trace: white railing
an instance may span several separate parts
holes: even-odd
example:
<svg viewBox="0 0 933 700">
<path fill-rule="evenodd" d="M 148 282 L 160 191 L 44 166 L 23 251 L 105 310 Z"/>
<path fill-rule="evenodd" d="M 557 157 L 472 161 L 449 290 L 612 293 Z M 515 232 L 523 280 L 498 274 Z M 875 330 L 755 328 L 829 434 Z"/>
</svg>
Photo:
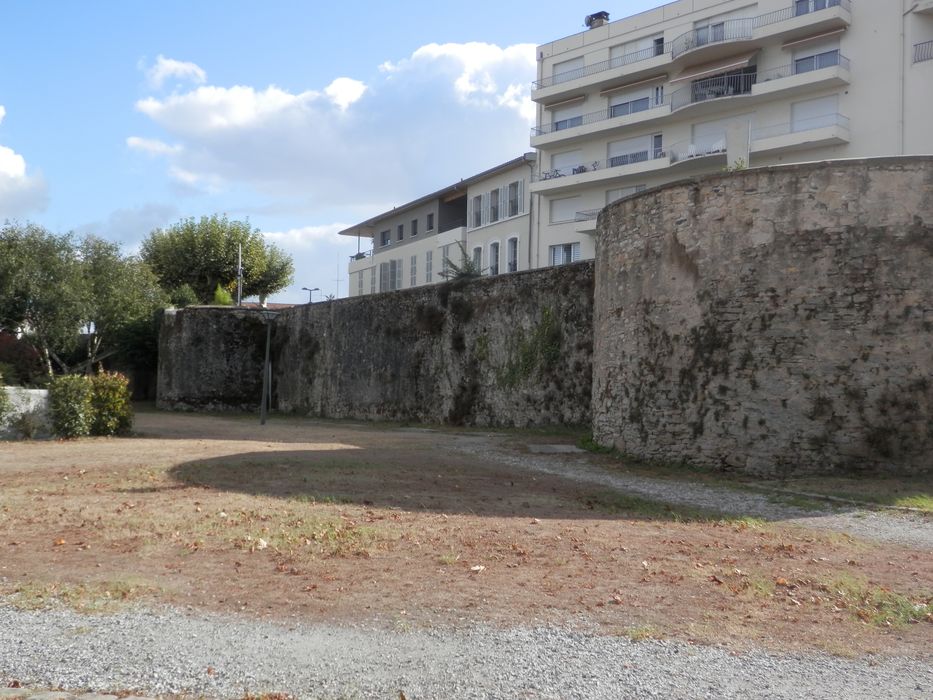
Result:
<svg viewBox="0 0 933 700">
<path fill-rule="evenodd" d="M 836 52 L 830 52 L 798 60 L 794 63 L 763 71 L 759 71 L 757 75 L 757 83 L 761 83 L 807 73 L 825 68 L 839 66 L 846 70 L 850 70 L 850 60 Z M 811 58 L 812 62 L 806 63 Z"/>
<path fill-rule="evenodd" d="M 582 174 L 588 172 L 602 170 L 656 160 L 666 157 L 667 153 L 663 148 L 650 148 L 645 150 L 612 156 L 605 161 L 594 161 L 582 164 L 567 166 L 545 170 L 534 177 L 534 181 L 542 181 Z"/>
<path fill-rule="evenodd" d="M 654 46 L 645 49 L 615 57 L 576 69 L 559 73 L 532 83 L 533 89 L 539 89 L 566 82 L 601 72 L 669 53 L 671 44 L 667 44 Z"/>
<path fill-rule="evenodd" d="M 926 61 L 933 60 L 933 41 L 928 41 L 914 45 L 914 50 L 913 63 L 917 63 Z"/>
<path fill-rule="evenodd" d="M 792 123 L 784 123 L 756 128 L 751 131 L 751 141 L 758 141 L 790 134 L 809 131 L 817 129 L 838 126 L 848 130 L 850 121 L 848 117 L 837 113 L 831 113 L 799 120 Z"/>
<path fill-rule="evenodd" d="M 597 208 L 596 209 L 592 209 L 580 211 L 576 212 L 574 220 L 576 222 L 582 222 L 594 220 L 598 218 L 598 215 L 601 209 Z"/>
<path fill-rule="evenodd" d="M 670 101 L 666 99 L 656 102 L 651 98 L 642 98 L 645 102 L 644 106 L 633 104 L 638 101 L 612 106 L 605 109 L 579 116 L 546 124 L 532 128 L 532 136 L 545 135 L 570 128 L 618 118 L 669 106 Z"/>
<path fill-rule="evenodd" d="M 698 144 L 688 141 L 679 142 L 673 145 L 669 149 L 671 163 L 675 163 L 697 158 L 721 154 L 725 154 L 726 150 L 725 138 L 710 144 Z"/>
</svg>

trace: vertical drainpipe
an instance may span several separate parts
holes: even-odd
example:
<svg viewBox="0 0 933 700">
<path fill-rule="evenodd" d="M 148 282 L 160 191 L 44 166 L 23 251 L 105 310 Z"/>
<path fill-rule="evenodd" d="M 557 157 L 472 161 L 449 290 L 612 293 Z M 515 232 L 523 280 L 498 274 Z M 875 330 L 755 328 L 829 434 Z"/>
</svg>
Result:
<svg viewBox="0 0 933 700">
<path fill-rule="evenodd" d="M 526 160 L 525 164 L 529 167 L 528 196 L 529 205 L 528 214 L 528 241 L 527 245 L 528 269 L 532 269 L 532 238 L 534 214 L 535 213 L 534 204 L 534 195 L 531 191 L 531 186 L 533 178 L 534 162 Z"/>
</svg>

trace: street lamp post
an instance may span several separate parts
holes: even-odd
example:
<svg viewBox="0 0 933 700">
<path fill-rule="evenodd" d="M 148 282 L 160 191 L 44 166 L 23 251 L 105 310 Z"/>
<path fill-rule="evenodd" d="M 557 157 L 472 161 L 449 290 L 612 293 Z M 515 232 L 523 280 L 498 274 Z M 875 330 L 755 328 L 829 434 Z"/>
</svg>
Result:
<svg viewBox="0 0 933 700">
<path fill-rule="evenodd" d="M 263 367 L 262 390 L 262 394 L 260 408 L 260 424 L 264 425 L 266 421 L 267 413 L 271 403 L 271 375 L 270 354 L 272 321 L 279 315 L 279 312 L 268 310 L 261 310 L 261 314 L 267 326 L 267 332 L 265 352 L 265 358 Z"/>
<path fill-rule="evenodd" d="M 314 291 L 320 291 L 320 288 L 312 288 L 302 287 L 302 290 L 308 291 L 309 293 L 309 304 L 312 303 L 312 295 Z"/>
</svg>

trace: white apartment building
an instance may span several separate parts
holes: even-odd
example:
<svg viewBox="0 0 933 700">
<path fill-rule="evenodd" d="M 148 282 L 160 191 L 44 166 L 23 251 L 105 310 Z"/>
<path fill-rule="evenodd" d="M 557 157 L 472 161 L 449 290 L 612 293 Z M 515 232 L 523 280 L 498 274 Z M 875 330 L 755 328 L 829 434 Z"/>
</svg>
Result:
<svg viewBox="0 0 933 700">
<path fill-rule="evenodd" d="M 341 231 L 340 235 L 354 236 L 367 241 L 368 249 L 351 257 L 349 268 L 349 297 L 443 282 L 448 259 L 460 265 L 464 249 L 476 267 L 489 276 L 529 269 L 532 256 L 529 246 L 532 220 L 530 190 L 536 154 L 529 153 Z"/>
<path fill-rule="evenodd" d="M 757 166 L 816 160 L 910 154 L 933 154 L 933 0 L 678 0 L 652 10 L 610 23 L 605 11 L 587 17 L 588 30 L 538 47 L 538 76 L 531 93 L 537 105 L 537 120 L 530 143 L 539 152 L 535 180 L 531 187 L 538 216 L 535 225 L 539 253 L 577 245 L 583 258 L 593 257 L 596 214 L 606 204 L 636 191 L 686 177 L 730 167 Z M 539 258 L 532 267 L 556 262 Z"/>
</svg>

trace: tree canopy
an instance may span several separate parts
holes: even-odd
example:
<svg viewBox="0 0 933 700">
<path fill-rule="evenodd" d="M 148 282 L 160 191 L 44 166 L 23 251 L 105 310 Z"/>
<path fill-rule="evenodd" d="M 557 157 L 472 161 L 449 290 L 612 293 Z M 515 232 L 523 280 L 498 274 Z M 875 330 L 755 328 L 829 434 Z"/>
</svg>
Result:
<svg viewBox="0 0 933 700">
<path fill-rule="evenodd" d="M 207 217 L 185 219 L 165 229 L 156 229 L 144 240 L 141 250 L 142 259 L 151 266 L 163 288 L 174 297 L 179 289 L 187 285 L 202 303 L 212 303 L 218 285 L 232 294 L 236 291 L 238 245 L 242 245 L 243 278 L 243 297 L 257 296 L 263 298 L 286 287 L 292 280 L 294 269 L 292 259 L 275 245 L 266 243 L 258 229 L 252 228 L 248 221 L 231 220 L 217 214 Z"/>
</svg>

